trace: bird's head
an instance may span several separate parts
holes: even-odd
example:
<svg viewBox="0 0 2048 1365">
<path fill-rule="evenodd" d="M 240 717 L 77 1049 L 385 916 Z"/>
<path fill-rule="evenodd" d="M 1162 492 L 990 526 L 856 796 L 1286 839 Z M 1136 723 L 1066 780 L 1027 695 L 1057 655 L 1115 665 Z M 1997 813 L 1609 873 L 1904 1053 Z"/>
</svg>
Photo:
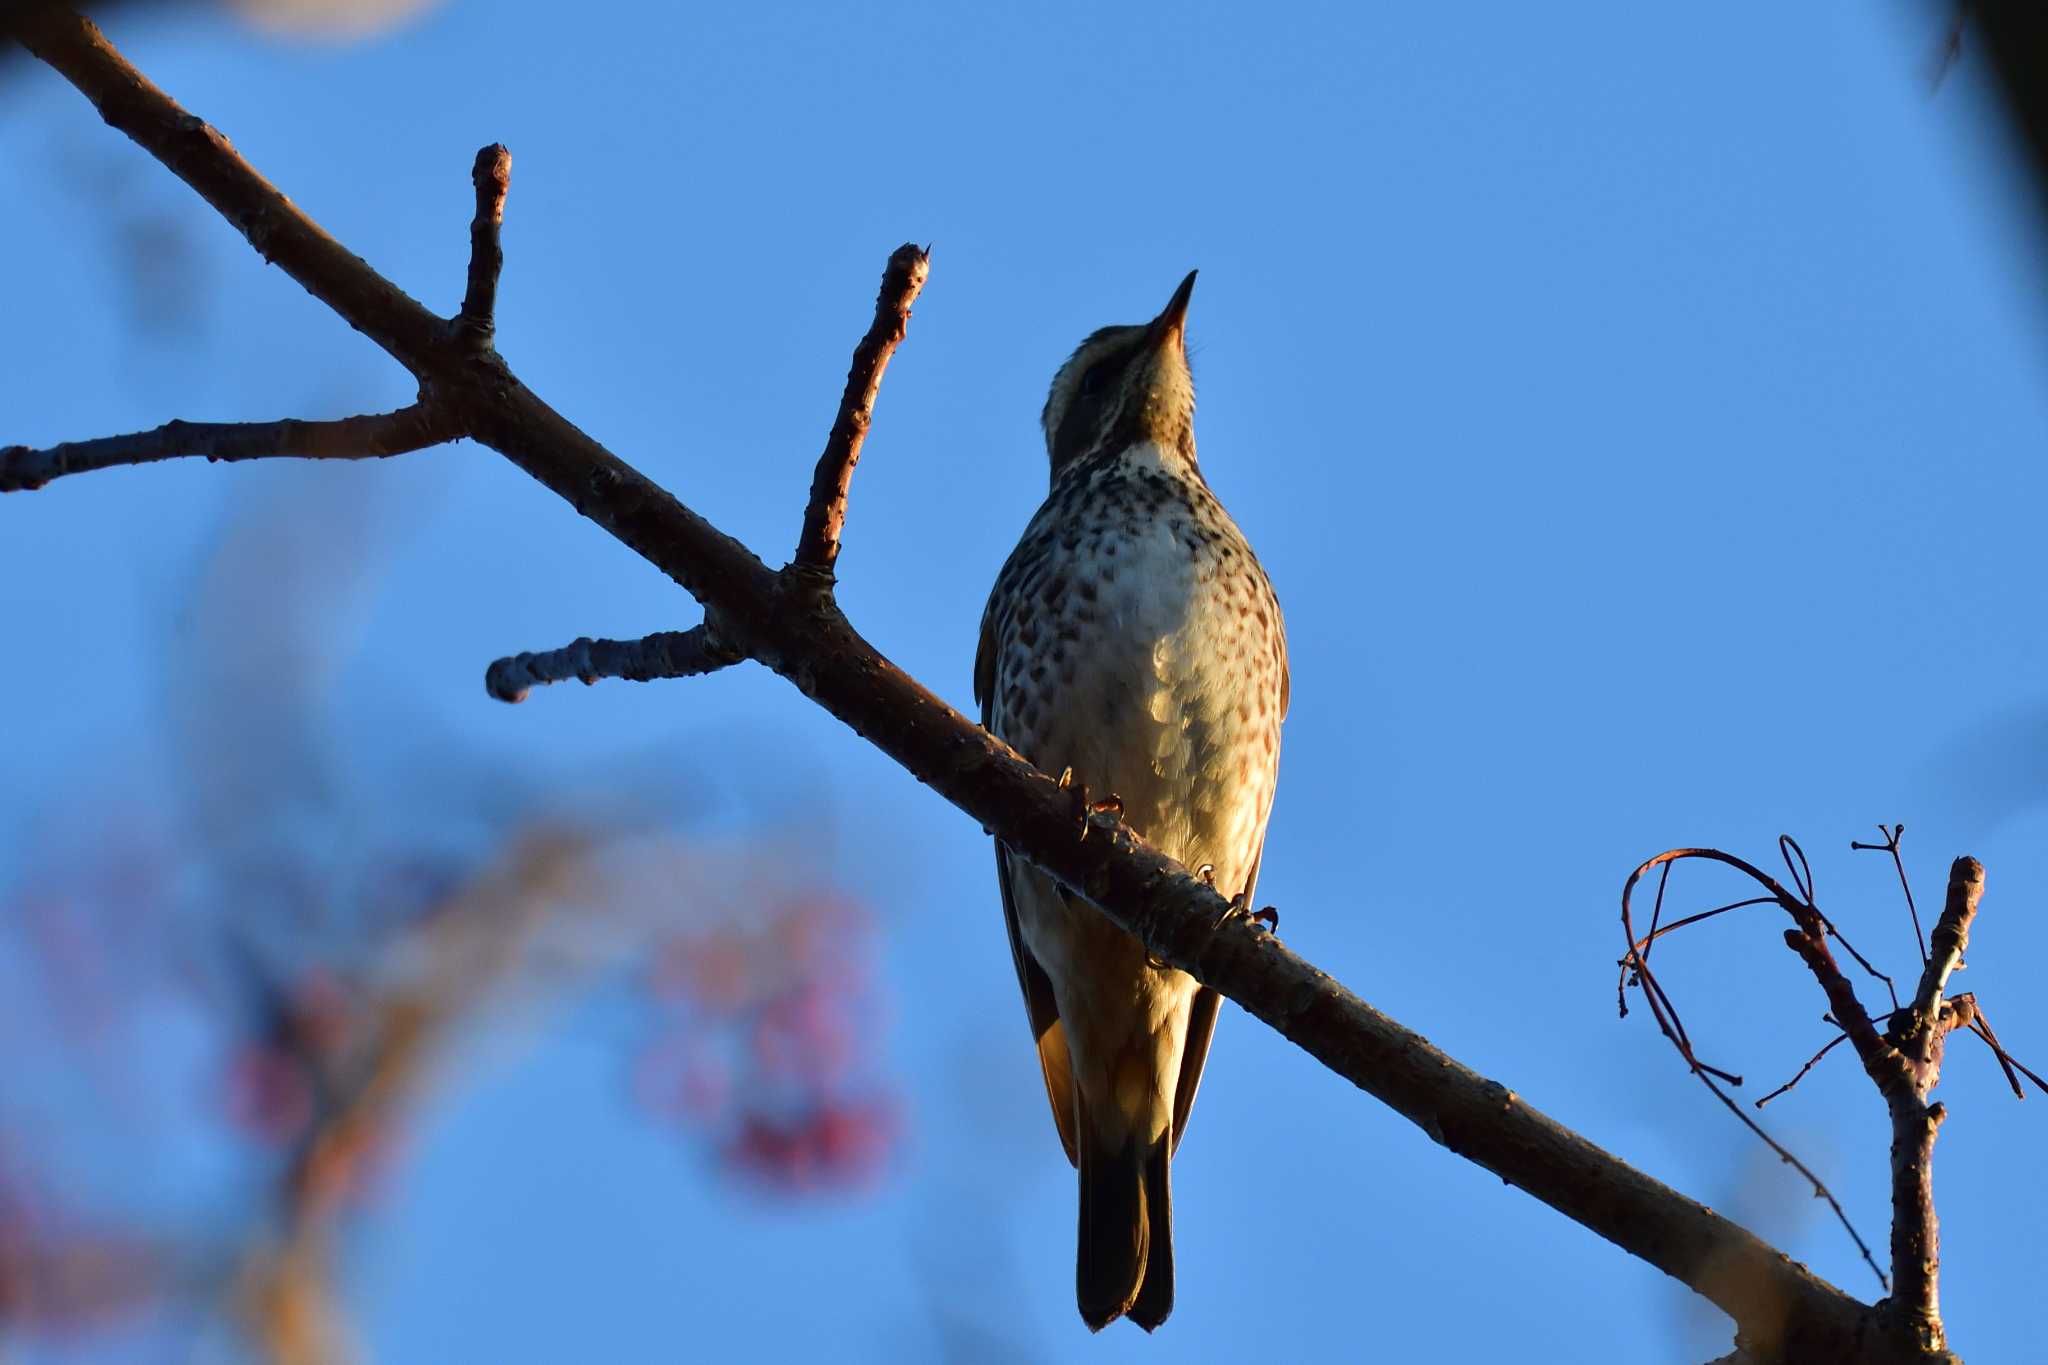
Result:
<svg viewBox="0 0 2048 1365">
<path fill-rule="evenodd" d="M 1193 430 L 1194 392 L 1185 352 L 1185 321 L 1196 273 L 1190 271 L 1159 316 L 1147 324 L 1104 327 L 1085 339 L 1054 377 L 1042 417 L 1054 477 L 1073 462 L 1096 451 L 1153 442 L 1164 452 L 1179 453 L 1192 467 L 1195 457 Z"/>
</svg>

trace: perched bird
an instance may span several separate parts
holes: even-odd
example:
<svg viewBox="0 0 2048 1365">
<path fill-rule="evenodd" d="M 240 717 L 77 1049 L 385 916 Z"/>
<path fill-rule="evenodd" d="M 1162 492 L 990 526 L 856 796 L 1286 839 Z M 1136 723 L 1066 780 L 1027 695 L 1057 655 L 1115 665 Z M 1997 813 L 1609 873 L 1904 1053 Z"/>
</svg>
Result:
<svg viewBox="0 0 2048 1365">
<path fill-rule="evenodd" d="M 984 725 L 1047 773 L 1067 772 L 1090 793 L 1118 798 L 1127 823 L 1165 853 L 1211 874 L 1219 890 L 1250 903 L 1275 790 L 1280 728 L 1290 693 L 1282 616 L 1266 574 L 1198 469 L 1184 325 L 1195 278 L 1192 272 L 1149 325 L 1107 327 L 1088 337 L 1057 372 L 1041 418 L 1051 462 L 1051 491 L 1001 571 L 983 617 L 974 683 Z M 1149 1332 L 1169 1316 L 1174 1296 L 1168 1161 L 1187 1124 L 1214 1028 L 1220 997 L 1180 971 L 1151 960 L 1140 943 L 997 842 L 998 875 L 1008 934 L 1059 1137 L 1079 1173 L 1078 1306 L 1093 1331 L 1126 1314 Z"/>
</svg>

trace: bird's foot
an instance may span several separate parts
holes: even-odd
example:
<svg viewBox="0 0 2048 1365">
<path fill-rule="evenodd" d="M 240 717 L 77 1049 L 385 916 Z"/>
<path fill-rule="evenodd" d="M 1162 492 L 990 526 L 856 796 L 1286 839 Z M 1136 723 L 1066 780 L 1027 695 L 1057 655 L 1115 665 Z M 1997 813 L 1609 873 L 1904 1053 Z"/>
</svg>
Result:
<svg viewBox="0 0 2048 1365">
<path fill-rule="evenodd" d="M 1276 935 L 1279 921 L 1278 910 L 1272 907 L 1253 909 L 1249 892 L 1245 892 L 1232 899 L 1215 926 L 1219 929 L 1233 919 L 1242 918 L 1266 933 Z M 1213 870 L 1207 864 L 1197 871 L 1198 876 L 1208 872 L 1204 880 L 1213 886 Z"/>
<path fill-rule="evenodd" d="M 1086 839 L 1094 815 L 1109 815 L 1121 821 L 1124 814 L 1124 806 L 1120 797 L 1112 793 L 1099 800 L 1091 800 L 1087 786 L 1075 780 L 1072 766 L 1065 767 L 1057 781 L 1058 789 L 1071 793 L 1072 807 L 1081 838 Z"/>
<path fill-rule="evenodd" d="M 1066 766 L 1057 780 L 1058 789 L 1069 794 L 1072 816 L 1079 829 L 1080 837 L 1085 840 L 1088 827 L 1089 801 L 1086 785 L 1075 781 L 1073 767 Z"/>
</svg>

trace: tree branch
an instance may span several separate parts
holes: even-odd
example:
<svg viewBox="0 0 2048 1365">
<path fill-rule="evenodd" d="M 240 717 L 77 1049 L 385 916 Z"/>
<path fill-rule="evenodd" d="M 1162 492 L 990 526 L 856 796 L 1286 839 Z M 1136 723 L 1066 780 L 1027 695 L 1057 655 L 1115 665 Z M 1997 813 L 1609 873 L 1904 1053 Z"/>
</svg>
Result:
<svg viewBox="0 0 2048 1365">
<path fill-rule="evenodd" d="M 725 647 L 764 663 L 1040 868 L 1093 902 L 1158 958 L 1191 973 L 1408 1118 L 1448 1149 L 1478 1163 L 1702 1293 L 1737 1320 L 1744 1343 L 1779 1360 L 1884 1362 L 1908 1359 L 1870 1336 L 1870 1311 L 1741 1228 L 1602 1151 L 1377 1012 L 1265 933 L 1210 887 L 1103 812 L 1077 822 L 1070 792 L 902 672 L 855 631 L 833 601 L 827 576 L 859 435 L 899 325 L 879 315 L 870 375 L 857 356 L 839 426 L 822 462 L 797 571 L 781 575 L 549 408 L 490 349 L 478 349 L 327 236 L 235 155 L 225 140 L 146 81 L 81 17 L 45 10 L 23 22 L 29 47 L 91 98 L 104 116 L 192 185 L 273 262 L 407 366 L 468 435 L 495 448 L 696 596 L 716 621 Z"/>
<path fill-rule="evenodd" d="M 497 282 L 504 262 L 500 236 L 511 168 L 511 155 L 502 144 L 493 144 L 478 151 L 472 174 L 477 203 L 471 229 L 471 248 L 465 297 L 455 325 L 474 344 L 487 347 L 494 337 Z"/>
<path fill-rule="evenodd" d="M 824 451 L 818 463 L 793 563 L 830 578 L 838 557 L 851 479 L 869 428 L 880 383 L 893 353 L 906 336 L 911 307 L 929 275 L 929 249 L 906 243 L 890 256 L 877 299 L 873 323 L 855 350 L 842 398 Z"/>
<path fill-rule="evenodd" d="M 201 456 L 214 463 L 267 458 L 345 459 L 383 458 L 457 440 L 463 433 L 453 416 L 424 401 L 392 412 L 325 421 L 286 419 L 272 422 L 198 423 L 174 420 L 149 431 L 62 444 L 38 450 L 19 445 L 0 448 L 0 493 L 36 490 L 58 477 L 106 468 Z"/>
<path fill-rule="evenodd" d="M 1928 956 L 1910 1007 L 1893 1010 L 1881 1035 L 1826 945 L 1834 928 L 1815 905 L 1803 855 L 1789 838 L 1780 839 L 1799 891 L 1796 895 L 1742 858 L 1712 849 L 1674 849 L 1646 862 L 1629 877 L 1622 895 L 1622 919 L 1631 944 L 1623 965 L 1633 970 L 1664 1030 L 1698 1073 L 1700 1066 L 1646 962 L 1656 931 L 1638 940 L 1632 925 L 1630 894 L 1645 872 L 1685 859 L 1706 859 L 1734 867 L 1759 885 L 1796 923 L 1783 937 L 1806 965 L 1829 1000 L 1830 1016 L 1844 1031 L 1801 1070 L 1800 1075 L 1844 1037 L 1850 1041 L 1885 1102 L 1891 1122 L 1892 1205 L 1889 1296 L 1879 1307 L 1883 1337 L 1908 1359 L 1949 1360 L 1938 1292 L 1939 1236 L 1932 1190 L 1932 1153 L 1946 1107 L 1927 1098 L 1939 1081 L 1947 1034 L 1957 1028 L 1976 1028 L 1981 1017 L 1973 996 L 1942 1000 L 1947 980 L 1960 963 L 1983 890 L 1983 867 L 1973 858 L 1958 858 L 1952 866 L 1945 909 L 1929 940 Z M 1897 858 L 1897 834 L 1893 831 L 1885 848 Z"/>
<path fill-rule="evenodd" d="M 275 187 L 240 158 L 224 135 L 181 107 L 127 62 L 93 24 L 61 5 L 30 2 L 11 15 L 15 36 L 37 57 L 57 71 L 91 100 L 105 121 L 131 138 L 190 186 L 242 234 L 265 261 L 278 266 L 355 328 L 411 369 L 442 353 L 449 326 L 334 240 Z"/>
<path fill-rule="evenodd" d="M 1926 1100 L 1939 1081 L 1946 1036 L 1962 1015 L 1941 1008 L 1947 980 L 1960 964 L 1983 891 L 1984 871 L 1975 858 L 1958 858 L 1952 865 L 1944 910 L 1929 938 L 1929 955 L 1898 1045 L 1903 1062 L 1897 1083 L 1884 1090 L 1892 1121 L 1892 1253 L 1895 1287 L 1888 1307 L 1895 1318 L 1933 1349 L 1946 1342 L 1939 1297 L 1939 1228 L 1932 1188 L 1932 1149 L 1946 1113 L 1944 1105 Z"/>
<path fill-rule="evenodd" d="M 1960 968 L 1984 888 L 1984 868 L 1976 859 L 1965 857 L 1953 861 L 1943 912 L 1930 936 L 1929 955 L 1913 999 L 1914 1030 L 1926 1040 L 1936 1037 L 1934 1026 L 1949 976 Z M 1928 1061 L 1928 1051 L 1921 1050 L 1918 1060 Z"/>
<path fill-rule="evenodd" d="M 587 685 L 607 677 L 636 681 L 690 677 L 715 672 L 739 661 L 743 657 L 723 646 L 704 624 L 683 632 L 661 632 L 630 641 L 583 637 L 560 649 L 537 653 L 529 652 L 495 660 L 486 671 L 486 689 L 493 698 L 510 703 L 522 702 L 531 688 L 576 678 Z"/>
</svg>

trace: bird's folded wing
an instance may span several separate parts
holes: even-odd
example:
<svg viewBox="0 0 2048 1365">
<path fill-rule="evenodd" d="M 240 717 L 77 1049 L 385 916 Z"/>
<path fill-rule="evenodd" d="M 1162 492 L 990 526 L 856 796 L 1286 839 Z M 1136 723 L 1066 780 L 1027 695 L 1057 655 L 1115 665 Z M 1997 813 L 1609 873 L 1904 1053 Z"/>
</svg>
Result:
<svg viewBox="0 0 2048 1365">
<path fill-rule="evenodd" d="M 1011 856 L 999 839 L 996 844 L 996 857 L 1007 932 L 1056 1125 L 1070 1163 L 1077 1162 L 1075 1102 L 1069 1049 L 1049 978 L 1024 943 L 1016 909 Z"/>
</svg>

